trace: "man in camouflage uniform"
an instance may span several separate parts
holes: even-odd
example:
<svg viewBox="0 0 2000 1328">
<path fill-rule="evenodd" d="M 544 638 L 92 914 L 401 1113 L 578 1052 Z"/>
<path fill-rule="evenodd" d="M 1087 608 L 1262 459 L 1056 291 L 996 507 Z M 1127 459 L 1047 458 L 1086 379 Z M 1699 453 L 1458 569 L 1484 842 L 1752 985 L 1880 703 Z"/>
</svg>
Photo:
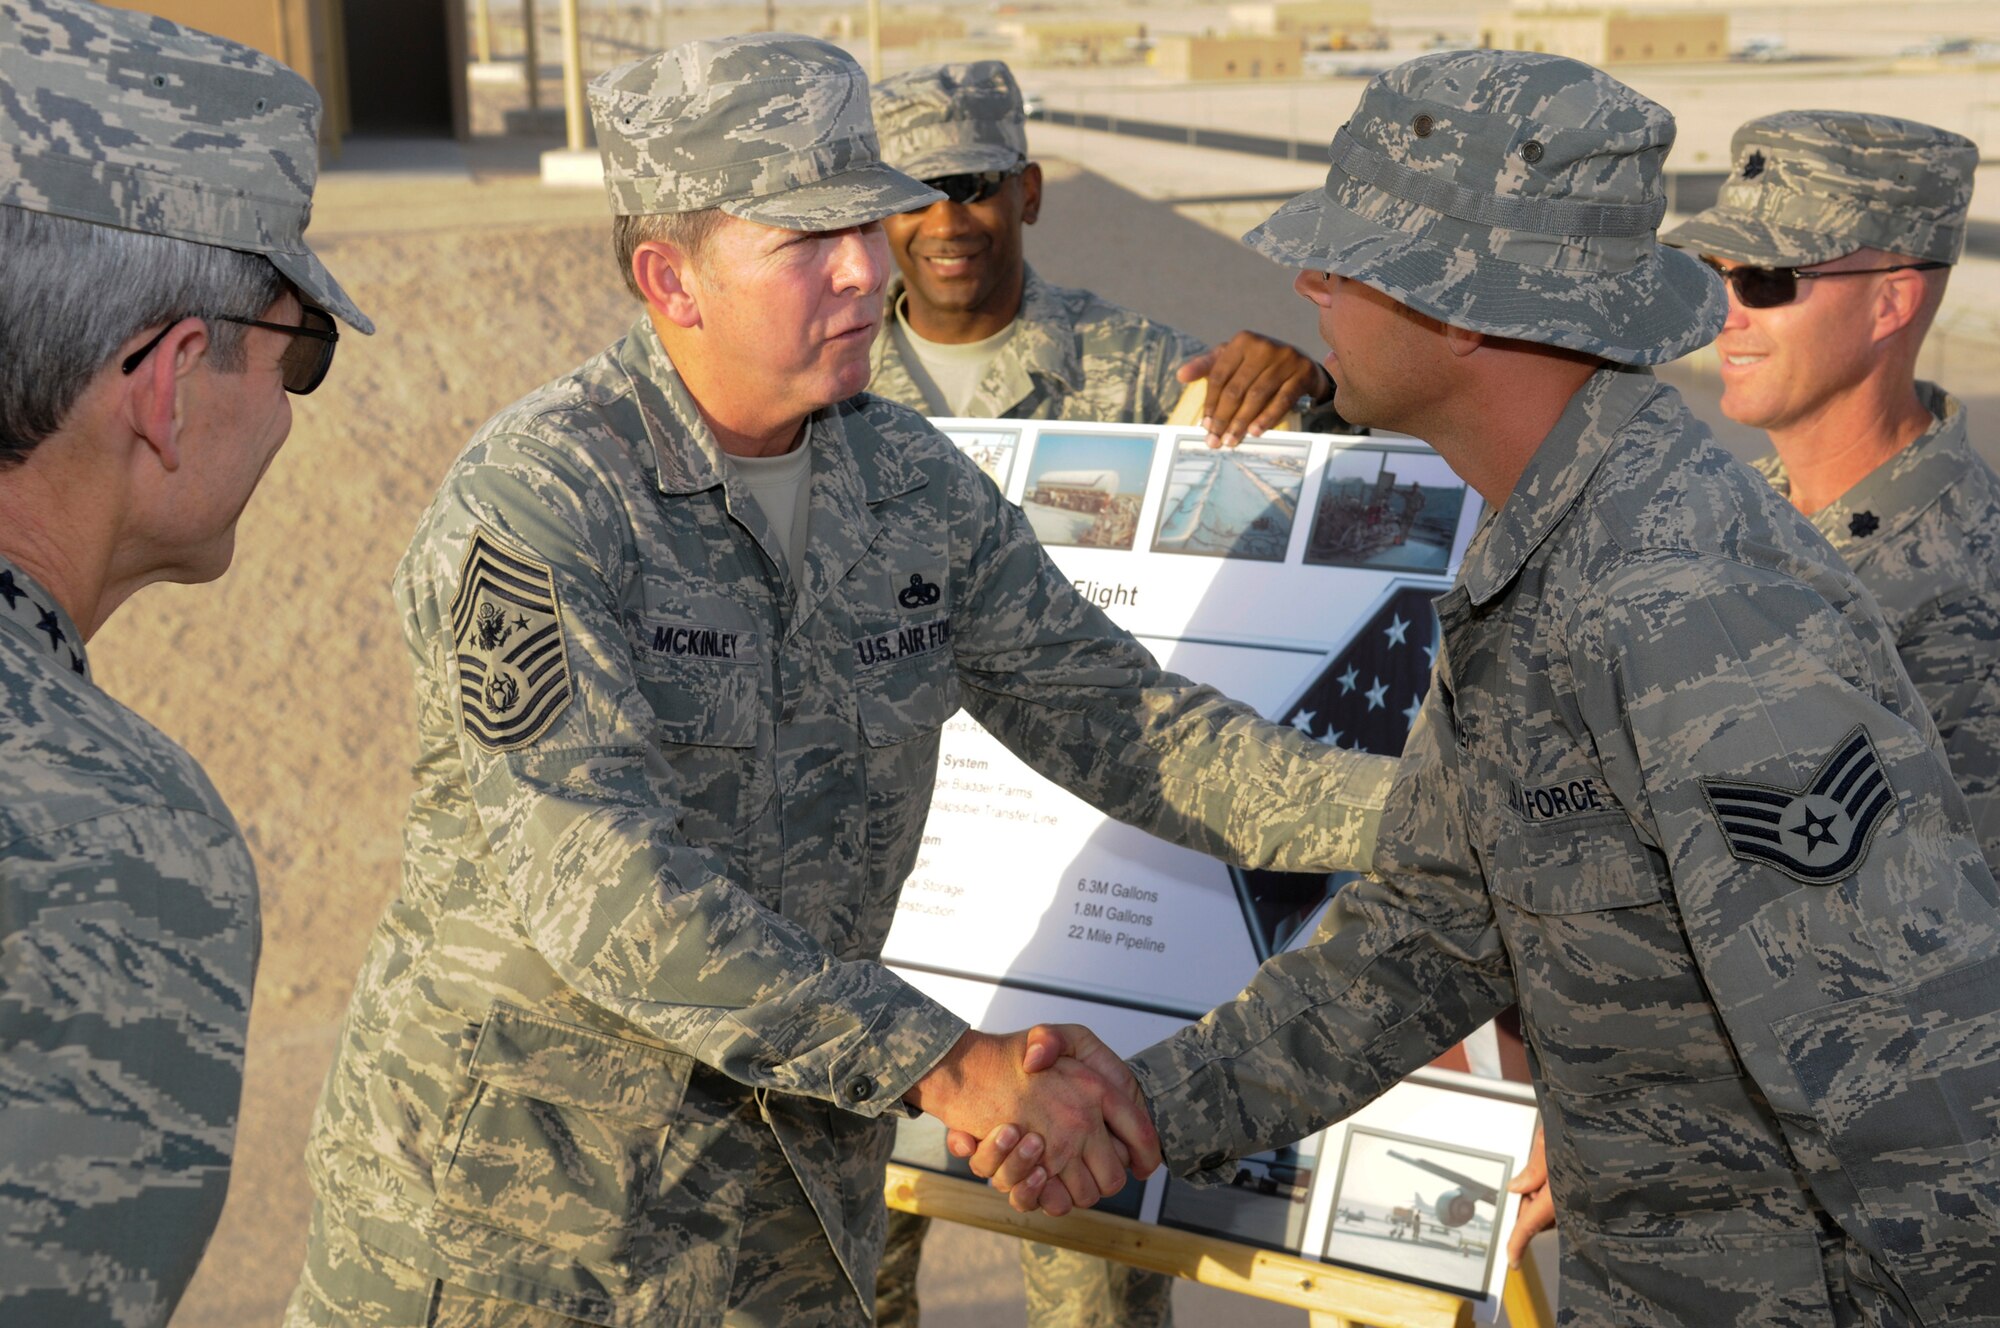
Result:
<svg viewBox="0 0 2000 1328">
<path fill-rule="evenodd" d="M 1933 716 L 1989 866 L 2000 873 L 2000 477 L 1971 449 L 1963 405 L 1934 385 L 1915 380 L 1918 351 L 1944 296 L 1949 267 L 1961 253 L 1978 147 L 1958 134 L 1891 117 L 1840 111 L 1792 111 L 1752 120 L 1737 131 L 1731 148 L 1735 168 L 1719 203 L 1663 237 L 1724 271 L 1731 284 L 1729 315 L 1718 341 L 1725 416 L 1769 431 L 1777 453 L 1753 463 L 1825 536 L 1874 596 L 1894 635 L 1899 658 Z M 1510 1246 L 1517 1248 L 1553 1221 L 1545 1199 L 1525 1205 Z"/>
<path fill-rule="evenodd" d="M 1989 864 L 2000 872 L 2000 477 L 1971 449 L 1964 407 L 1941 388 L 1915 380 L 1917 358 L 1962 247 L 1979 148 L 1961 135 L 1885 115 L 1795 110 L 1752 120 L 1735 133 L 1732 173 L 1717 204 L 1663 237 L 1725 270 L 1735 292 L 1718 346 L 1724 390 L 1720 408 L 1732 419 L 1769 430 L 1776 454 L 1758 466 L 1838 550 L 1875 597 L 1891 627 L 1902 663 L 1932 712 Z"/>
<path fill-rule="evenodd" d="M 871 96 L 885 161 L 939 190 L 945 198 L 883 221 L 901 274 L 888 288 L 888 317 L 875 345 L 871 392 L 936 416 L 1164 423 L 1190 381 L 1207 378 L 1203 421 L 1213 445 L 1232 445 L 1274 427 L 1304 401 L 1306 428 L 1329 431 L 1342 427 L 1332 408 L 1333 383 L 1324 368 L 1294 348 L 1245 330 L 1218 348 L 1084 291 L 1048 285 L 1024 260 L 1022 229 L 1039 218 L 1043 185 L 1040 165 L 1028 160 L 1023 100 L 1013 73 L 998 59 L 922 67 L 882 79 Z"/>
<path fill-rule="evenodd" d="M 417 681 L 420 747 L 402 894 L 388 907 L 365 962 L 309 1145 L 315 1224 L 288 1325 L 853 1324 L 871 1315 L 893 1114 L 912 1107 L 983 1134 L 1025 1106 L 1087 1142 L 1050 1152 L 1049 1166 L 1095 1192 L 1124 1180 L 1105 1127 L 1118 1128 L 1144 1170 L 1154 1147 L 1141 1113 L 1075 1062 L 1052 1090 L 1020 1074 L 1021 1041 L 980 1035 L 877 962 L 928 812 L 942 725 L 962 704 L 1049 777 L 1126 819 L 1228 859 L 1318 871 L 1369 856 L 1382 772 L 1170 674 L 1079 596 L 989 480 L 915 412 L 862 394 L 889 264 L 878 221 L 932 195 L 879 160 L 861 69 L 838 49 L 804 37 L 770 35 L 691 43 L 606 73 L 590 89 L 622 267 L 647 309 L 621 342 L 490 420 L 450 470 L 395 578 Z"/>
<path fill-rule="evenodd" d="M 1246 330 L 1212 353 L 1197 339 L 1082 291 L 1048 285 L 1024 261 L 1021 230 L 1040 215 L 1041 167 L 1028 159 L 1025 110 L 1018 84 L 1005 62 L 983 61 L 919 67 L 876 82 L 871 99 L 885 160 L 947 196 L 884 222 L 901 275 L 890 283 L 885 327 L 875 342 L 870 392 L 931 415 L 1160 424 L 1171 414 L 1187 381 L 1205 375 L 1219 410 L 1207 413 L 1213 440 L 1232 444 L 1275 425 L 1303 397 L 1321 399 L 1308 415 L 1308 428 L 1339 429 L 1328 373 L 1296 350 Z M 1171 1278 L 1037 1242 L 1021 1243 L 1030 1322 L 1041 1328 L 1088 1328 L 1092 1325 L 1162 1328 L 1171 1323 Z M 876 1306 L 878 1324 L 905 1328 L 918 1322 L 917 1279 L 928 1218 L 891 1211 Z"/>
<path fill-rule="evenodd" d="M 0 705 L 0 1193 L 0 1323 L 21 1328 L 158 1328 L 171 1316 L 215 1227 L 227 1193 L 259 936 L 254 865 L 231 814 L 192 757 L 96 686 L 84 644 L 131 593 L 155 581 L 208 581 L 228 567 L 236 519 L 291 423 L 286 389 L 310 390 L 332 356 L 332 312 L 370 329 L 302 240 L 316 170 L 318 98 L 294 72 L 241 46 L 146 16 L 70 0 L 0 0 Z"/>
<path fill-rule="evenodd" d="M 1349 418 L 1423 435 L 1491 504 L 1455 587 L 1438 601 L 1445 643 L 1386 808 L 1372 876 L 1338 894 L 1321 943 L 1269 960 L 1239 999 L 1132 1059 L 1172 1168 L 1188 1177 L 1226 1177 L 1227 1160 L 1300 1137 L 1348 1114 L 1517 998 L 1536 1076 L 1564 1242 L 1561 1318 L 1570 1324 L 1967 1324 L 2000 1313 L 2000 1163 L 1991 1113 L 2000 1085 L 2000 903 L 1928 712 L 1869 593 L 1806 520 L 1720 448 L 1645 368 L 1712 339 L 1726 314 L 1721 285 L 1689 256 L 1655 244 L 1671 116 L 1610 77 L 1562 57 L 1471 51 L 1425 56 L 1377 78 L 1333 143 L 1327 184 L 1278 210 L 1247 242 L 1290 267 L 1316 304 Z"/>
</svg>

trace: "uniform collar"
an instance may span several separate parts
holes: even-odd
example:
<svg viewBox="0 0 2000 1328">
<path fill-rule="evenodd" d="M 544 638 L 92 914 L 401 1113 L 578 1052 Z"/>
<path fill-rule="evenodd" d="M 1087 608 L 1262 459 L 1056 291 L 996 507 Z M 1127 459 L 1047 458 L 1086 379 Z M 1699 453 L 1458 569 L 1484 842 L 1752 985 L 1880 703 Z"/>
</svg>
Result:
<svg viewBox="0 0 2000 1328">
<path fill-rule="evenodd" d="M 1621 432 L 1658 387 L 1651 371 L 1639 367 L 1607 366 L 1599 369 L 1575 394 L 1536 451 L 1505 503 L 1496 510 L 1489 509 L 1465 555 L 1461 579 L 1473 604 L 1485 604 L 1509 586 L 1535 550 L 1575 504 Z"/>
<path fill-rule="evenodd" d="M 1897 538 L 1963 480 L 1977 463 L 1967 433 L 1967 414 L 1961 403 L 1933 383 L 1917 383 L 1919 399 L 1934 418 L 1930 428 L 1873 470 L 1832 503 L 1811 516 L 1811 522 L 1850 566 L 1857 566 L 1877 548 Z M 1760 460 L 1759 469 L 1780 493 L 1789 495 L 1789 477 L 1776 454 Z"/>
<path fill-rule="evenodd" d="M 90 677 L 83 635 L 62 605 L 19 566 L 0 556 L 0 632 L 11 633 L 27 643 L 32 652 L 47 657 L 60 668 L 67 669 L 88 682 Z"/>
<path fill-rule="evenodd" d="M 1075 330 L 1055 289 L 1042 280 L 1030 265 L 1025 267 L 1022 304 L 1011 327 L 1014 333 L 1002 347 L 966 409 L 969 418 L 1004 418 L 1018 404 L 1036 393 L 1036 376 L 1053 380 L 1062 395 L 1080 391 L 1084 381 L 1083 363 Z M 901 382 L 909 377 L 889 326 L 906 294 L 906 284 L 900 275 L 892 279 L 885 297 L 887 313 L 884 330 L 872 347 L 876 378 L 900 400 L 915 394 L 900 390 Z"/>
</svg>

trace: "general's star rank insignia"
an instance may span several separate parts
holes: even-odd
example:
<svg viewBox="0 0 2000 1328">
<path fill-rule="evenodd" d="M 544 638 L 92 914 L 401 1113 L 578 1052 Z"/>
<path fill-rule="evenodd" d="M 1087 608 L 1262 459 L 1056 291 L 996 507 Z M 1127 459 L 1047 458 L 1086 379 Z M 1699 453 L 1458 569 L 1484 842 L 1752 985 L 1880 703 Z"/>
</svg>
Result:
<svg viewBox="0 0 2000 1328">
<path fill-rule="evenodd" d="M 1830 885 L 1854 873 L 1865 859 L 1872 837 L 1897 800 L 1865 727 L 1857 726 L 1839 743 L 1803 790 L 1707 778 L 1700 779 L 1703 791 L 1735 858 L 1773 867 L 1806 884 Z"/>
<path fill-rule="evenodd" d="M 547 564 L 499 545 L 482 529 L 474 534 L 463 565 L 459 588 L 451 607 L 459 677 L 459 709 L 464 730 L 485 749 L 498 752 L 522 748 L 540 737 L 564 710 L 573 694 L 552 574 Z"/>
</svg>

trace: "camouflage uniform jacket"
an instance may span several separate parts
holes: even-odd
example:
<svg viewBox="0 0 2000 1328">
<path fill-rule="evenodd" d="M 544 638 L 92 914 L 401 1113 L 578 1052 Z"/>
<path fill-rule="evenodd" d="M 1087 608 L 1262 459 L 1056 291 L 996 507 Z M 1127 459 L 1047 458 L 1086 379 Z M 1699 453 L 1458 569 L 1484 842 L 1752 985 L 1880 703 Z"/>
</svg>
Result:
<svg viewBox="0 0 2000 1328">
<path fill-rule="evenodd" d="M 1445 643 L 1389 798 L 1372 875 L 1340 892 L 1319 944 L 1269 960 L 1238 999 L 1135 1058 L 1173 1167 L 1192 1176 L 1346 1116 L 1517 998 L 1534 1064 L 1563 1244 L 1561 1304 L 1565 1324 L 1985 1323 L 2000 1304 L 2000 1130 L 2000 907 L 1922 699 L 1905 677 L 1872 599 L 1806 521 L 1710 440 L 1673 393 L 1640 370 L 1602 370 L 1580 392 L 1469 549 L 1458 584 L 1438 601 Z"/>
<path fill-rule="evenodd" d="M 1321 746 L 1158 668 L 1047 560 L 1024 518 L 949 441 L 908 410 L 864 395 L 811 417 L 810 543 L 797 587 L 754 497 L 738 486 L 650 326 L 642 320 L 623 341 L 489 421 L 450 471 L 395 580 L 416 672 L 420 744 L 403 888 L 374 936 L 316 1124 L 309 1165 L 327 1214 L 375 1246 L 459 1284 L 601 1324 L 715 1323 L 728 1293 L 744 1193 L 760 1150 L 783 1150 L 865 1307 L 873 1297 L 892 1109 L 965 1030 L 962 1022 L 876 962 L 925 825 L 943 724 L 962 704 L 1046 775 L 1129 821 L 1227 859 L 1323 870 L 1368 851 L 1386 781 L 1378 764 Z"/>
<path fill-rule="evenodd" d="M 1891 627 L 1903 665 L 1930 708 L 1989 864 L 2000 873 L 2000 477 L 1971 449 L 1963 405 L 1932 384 L 1919 384 L 1920 395 L 1937 420 L 1933 427 L 1810 519 L 1866 584 Z M 1790 491 L 1783 465 L 1774 454 L 1754 464 L 1783 494 Z"/>
<path fill-rule="evenodd" d="M 215 1228 L 227 1192 L 259 938 L 256 874 L 236 824 L 195 760 L 91 682 L 81 634 L 58 603 L 21 570 L 0 558 L 0 829 L 0 1323 L 47 1328 L 142 1328 L 166 1324 Z"/>
</svg>

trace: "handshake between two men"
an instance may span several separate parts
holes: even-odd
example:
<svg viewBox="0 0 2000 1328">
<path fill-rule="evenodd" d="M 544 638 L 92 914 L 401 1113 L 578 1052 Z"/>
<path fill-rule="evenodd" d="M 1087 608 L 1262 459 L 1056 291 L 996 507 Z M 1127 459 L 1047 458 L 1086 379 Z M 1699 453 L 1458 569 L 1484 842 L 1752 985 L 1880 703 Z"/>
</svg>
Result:
<svg viewBox="0 0 2000 1328">
<path fill-rule="evenodd" d="M 1038 1209 L 1058 1217 L 1076 1207 L 1089 1207 L 1123 1188 L 1128 1170 L 1144 1179 L 1161 1163 L 1160 1146 L 1142 1090 L 1122 1059 L 1083 1025 L 1040 1025 L 1024 1032 L 1000 1036 L 969 1031 L 904 1100 L 947 1123 L 947 1148 L 1009 1197 L 1012 1206 L 1023 1213 Z"/>
</svg>

